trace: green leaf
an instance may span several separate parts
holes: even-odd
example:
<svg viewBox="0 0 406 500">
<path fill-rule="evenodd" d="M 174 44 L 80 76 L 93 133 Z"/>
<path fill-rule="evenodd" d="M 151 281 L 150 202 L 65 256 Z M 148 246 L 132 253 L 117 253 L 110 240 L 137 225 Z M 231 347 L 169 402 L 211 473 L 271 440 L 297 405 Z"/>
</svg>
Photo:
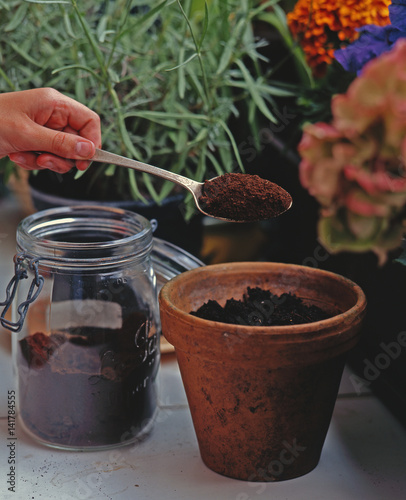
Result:
<svg viewBox="0 0 406 500">
<path fill-rule="evenodd" d="M 108 68 L 108 72 L 111 82 L 113 82 L 115 84 L 120 82 L 120 78 L 116 71 L 112 68 L 110 67 Z"/>
<path fill-rule="evenodd" d="M 223 174 L 223 169 L 222 167 L 215 156 L 209 151 L 207 152 L 207 156 L 210 160 L 218 176 Z"/>
<path fill-rule="evenodd" d="M 206 128 L 202 128 L 194 139 L 189 145 L 193 145 L 206 140 L 208 136 L 208 129 Z"/>
<path fill-rule="evenodd" d="M 71 2 L 64 0 L 23 0 L 28 3 L 39 4 L 68 4 Z"/>
<path fill-rule="evenodd" d="M 170 194 L 174 187 L 174 185 L 173 183 L 169 181 L 165 181 L 162 185 L 162 186 L 159 192 L 158 197 L 159 203 L 161 202 Z"/>
<path fill-rule="evenodd" d="M 237 24 L 233 29 L 231 37 L 227 40 L 221 57 L 217 68 L 216 73 L 218 75 L 224 72 L 227 67 L 229 67 L 235 51 L 235 47 L 243 29 L 245 28 L 246 21 L 243 17 Z"/>
<path fill-rule="evenodd" d="M 76 37 L 73 30 L 70 18 L 67 12 L 65 10 L 63 13 L 63 18 L 67 34 L 72 38 L 75 39 Z"/>
<path fill-rule="evenodd" d="M 104 15 L 105 16 L 101 16 L 99 22 L 97 26 L 96 32 L 99 42 L 103 43 L 105 40 L 105 36 L 107 25 L 108 20 L 108 16 Z"/>
<path fill-rule="evenodd" d="M 406 249 L 403 249 L 402 253 L 401 254 L 398 258 L 394 259 L 394 262 L 396 262 L 406 266 Z"/>
<path fill-rule="evenodd" d="M 0 65 L 0 76 L 7 84 L 10 90 L 15 91 L 16 89 L 16 87 L 12 81 L 1 67 Z"/>
<path fill-rule="evenodd" d="M 12 41 L 8 42 L 5 43 L 7 43 L 12 47 L 14 51 L 20 55 L 24 59 L 28 62 L 38 67 L 41 67 L 41 63 L 35 59 L 19 46 L 15 43 Z"/>
<path fill-rule="evenodd" d="M 241 71 L 244 78 L 247 84 L 247 89 L 252 97 L 255 103 L 264 116 L 274 123 L 277 123 L 277 120 L 267 107 L 266 103 L 260 94 L 258 89 L 256 83 L 248 70 L 244 64 L 241 60 L 237 60 L 236 62 Z"/>
<path fill-rule="evenodd" d="M 224 130 L 228 136 L 230 142 L 236 159 L 239 166 L 242 172 L 245 172 L 245 168 L 244 168 L 236 142 L 232 133 L 230 129 L 226 124 L 226 123 L 221 120 L 218 121 L 220 122 L 218 122 Z"/>
<path fill-rule="evenodd" d="M 86 170 L 78 170 L 75 172 L 74 179 L 76 180 L 82 177 L 86 172 Z"/>
<path fill-rule="evenodd" d="M 78 77 L 75 82 L 75 93 L 76 99 L 83 103 L 86 103 L 86 91 L 83 78 Z"/>
<path fill-rule="evenodd" d="M 128 117 L 132 116 L 137 117 L 144 118 L 152 121 L 156 121 L 160 123 L 164 123 L 173 126 L 177 126 L 176 122 L 172 122 L 172 120 L 179 120 L 202 121 L 210 121 L 210 119 L 207 115 L 190 113 L 190 112 L 181 113 L 158 111 L 150 111 L 146 110 L 144 111 L 134 111 L 126 114 L 125 116 Z"/>
<path fill-rule="evenodd" d="M 21 4 L 8 24 L 3 28 L 5 32 L 9 32 L 12 31 L 18 27 L 21 23 L 25 17 L 28 9 L 28 5 L 24 3 L 22 4 Z"/>
<path fill-rule="evenodd" d="M 256 9 L 252 9 L 250 14 L 252 18 L 256 18 L 260 13 L 264 11 L 268 11 L 268 10 L 271 6 L 273 10 L 279 7 L 277 4 L 281 1 L 279 0 L 267 0 L 269 1 L 264 1 L 260 3 L 260 4 Z"/>
<path fill-rule="evenodd" d="M 181 68 L 197 57 L 198 57 L 198 54 L 196 53 L 194 53 L 187 59 L 176 66 L 174 67 L 165 69 L 165 71 L 172 71 L 176 69 Z"/>
<path fill-rule="evenodd" d="M 56 74 L 60 72 L 67 71 L 73 69 L 82 70 L 87 72 L 94 76 L 94 77 L 100 81 L 102 81 L 101 77 L 92 69 L 86 66 L 78 64 L 74 64 L 72 65 L 66 66 L 59 68 L 55 68 L 52 72 L 52 74 Z"/>
<path fill-rule="evenodd" d="M 159 204 L 161 200 L 160 199 L 158 194 L 155 188 L 155 186 L 153 182 L 153 176 L 150 175 L 144 172 L 142 174 L 143 181 L 145 185 L 147 188 L 149 194 L 153 200 L 155 202 Z"/>
<path fill-rule="evenodd" d="M 207 2 L 205 2 L 204 5 L 205 13 L 203 23 L 203 27 L 201 35 L 197 45 L 198 45 L 199 50 L 200 50 L 203 44 L 205 38 L 208 31 L 209 23 L 209 12 Z"/>
<path fill-rule="evenodd" d="M 288 49 L 291 57 L 292 57 L 304 84 L 314 87 L 314 80 L 311 69 L 307 63 L 304 53 L 299 44 L 293 38 L 290 30 L 287 25 L 285 12 L 278 5 L 274 5 L 273 12 L 264 12 L 257 16 L 258 20 L 269 24 L 278 30 L 284 41 L 286 46 Z"/>
<path fill-rule="evenodd" d="M 117 165 L 109 165 L 105 171 L 105 175 L 109 177 L 113 176 L 115 173 L 117 167 L 115 166 Z"/>
<path fill-rule="evenodd" d="M 200 98 L 204 101 L 206 97 L 205 95 L 205 91 L 203 87 L 199 78 L 194 71 L 193 72 L 190 66 L 186 67 L 186 71 L 188 80 L 199 97 Z"/>
<path fill-rule="evenodd" d="M 146 198 L 142 195 L 140 191 L 136 180 L 135 171 L 131 169 L 128 169 L 129 184 L 131 189 L 132 194 L 134 198 L 135 199 L 139 199 L 145 203 L 148 203 Z"/>
<path fill-rule="evenodd" d="M 162 11 L 165 6 L 169 6 L 177 1 L 175 0 L 170 1 L 164 0 L 154 8 L 148 10 L 146 14 L 135 19 L 135 20 L 131 27 L 124 30 L 120 33 L 119 39 L 127 35 L 129 31 L 137 30 L 138 34 L 146 33 L 148 31 L 155 21 L 156 16 Z"/>
</svg>

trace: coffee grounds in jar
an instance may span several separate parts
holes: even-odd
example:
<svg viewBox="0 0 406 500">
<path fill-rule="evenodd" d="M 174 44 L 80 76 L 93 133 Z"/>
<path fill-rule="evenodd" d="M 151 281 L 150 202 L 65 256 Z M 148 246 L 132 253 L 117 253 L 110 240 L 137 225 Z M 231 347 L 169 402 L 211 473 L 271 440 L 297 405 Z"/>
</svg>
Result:
<svg viewBox="0 0 406 500">
<path fill-rule="evenodd" d="M 148 337 L 145 313 L 130 314 L 120 330 L 86 327 L 60 332 L 52 332 L 49 336 L 39 331 L 20 340 L 17 361 L 20 375 L 20 414 L 25 427 L 36 436 L 51 444 L 77 448 L 115 445 L 130 440 L 141 432 L 148 423 L 152 421 L 156 406 L 155 380 L 159 365 L 158 334 Z"/>
<path fill-rule="evenodd" d="M 279 326 L 301 324 L 327 319 L 330 315 L 326 312 L 317 306 L 304 304 L 302 300 L 294 294 L 288 293 L 284 293 L 278 296 L 270 291 L 258 287 L 254 288 L 247 287 L 247 291 L 243 296 L 242 300 L 228 299 L 224 307 L 214 300 L 209 300 L 196 310 L 189 313 L 203 319 L 230 324 L 258 326 Z"/>
<path fill-rule="evenodd" d="M 203 193 L 199 200 L 200 205 L 207 214 L 222 218 L 238 221 L 255 221 L 266 220 L 281 214 L 289 208 L 292 202 L 291 195 L 278 185 L 270 181 L 255 175 L 236 173 L 226 173 L 226 174 L 204 182 L 203 189 Z"/>
</svg>

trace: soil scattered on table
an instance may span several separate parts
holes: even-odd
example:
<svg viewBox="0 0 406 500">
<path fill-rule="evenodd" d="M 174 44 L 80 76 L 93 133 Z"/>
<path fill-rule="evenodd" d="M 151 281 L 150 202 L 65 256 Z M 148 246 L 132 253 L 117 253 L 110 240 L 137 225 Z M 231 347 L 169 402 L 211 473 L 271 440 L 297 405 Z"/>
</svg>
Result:
<svg viewBox="0 0 406 500">
<path fill-rule="evenodd" d="M 294 294 L 289 293 L 285 293 L 281 295 L 275 295 L 271 291 L 262 289 L 258 287 L 254 288 L 247 287 L 247 291 L 244 295 L 242 300 L 228 299 L 224 307 L 214 300 L 209 300 L 196 310 L 191 312 L 191 314 L 203 319 L 231 324 L 259 326 L 278 326 L 300 324 L 308 323 L 326 319 L 331 316 L 329 314 L 317 306 L 304 304 L 302 300 Z"/>
<path fill-rule="evenodd" d="M 290 207 L 292 200 L 291 195 L 278 185 L 270 181 L 255 175 L 236 173 L 227 173 L 212 180 L 205 180 L 203 188 L 203 193 L 199 200 L 200 205 L 207 214 L 235 221 L 255 221 L 266 220 L 279 215 L 284 212 Z"/>
</svg>

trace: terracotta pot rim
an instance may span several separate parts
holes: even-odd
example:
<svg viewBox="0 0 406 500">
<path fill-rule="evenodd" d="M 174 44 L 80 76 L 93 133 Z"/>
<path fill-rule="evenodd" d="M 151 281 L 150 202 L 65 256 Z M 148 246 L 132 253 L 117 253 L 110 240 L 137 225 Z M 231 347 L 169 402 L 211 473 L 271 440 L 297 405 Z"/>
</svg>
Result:
<svg viewBox="0 0 406 500">
<path fill-rule="evenodd" d="M 361 316 L 366 308 L 366 297 L 360 286 L 344 276 L 328 271 L 295 264 L 271 262 L 232 262 L 234 263 L 216 264 L 190 270 L 180 274 L 165 284 L 160 293 L 160 299 L 171 305 L 169 313 L 177 315 L 179 319 L 189 323 L 191 317 L 196 325 L 218 328 L 221 324 L 230 333 L 238 332 L 240 334 L 273 337 L 276 342 L 278 338 L 285 343 L 290 339 L 292 343 L 297 342 L 297 337 L 304 333 L 309 341 L 321 331 L 328 331 L 332 328 L 336 328 L 338 323 L 347 322 L 353 317 L 355 321 L 357 316 Z M 269 271 L 273 269 L 293 269 L 304 270 L 308 273 L 338 280 L 352 289 L 356 296 L 356 302 L 352 307 L 341 313 L 326 319 L 315 322 L 295 325 L 273 326 L 236 325 L 203 319 L 192 315 L 175 306 L 169 298 L 171 289 L 187 278 L 194 275 L 197 279 L 199 275 L 220 271 L 235 270 L 248 266 Z"/>
</svg>

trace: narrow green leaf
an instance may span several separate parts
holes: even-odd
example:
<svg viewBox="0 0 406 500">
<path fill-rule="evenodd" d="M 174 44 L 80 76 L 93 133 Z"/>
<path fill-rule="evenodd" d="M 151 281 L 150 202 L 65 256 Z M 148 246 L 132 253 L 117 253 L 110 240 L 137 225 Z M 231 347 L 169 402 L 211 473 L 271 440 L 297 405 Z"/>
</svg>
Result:
<svg viewBox="0 0 406 500">
<path fill-rule="evenodd" d="M 190 83 L 193 87 L 198 96 L 202 99 L 203 103 L 205 99 L 205 91 L 198 76 L 196 74 L 189 65 L 186 69 L 187 76 Z"/>
<path fill-rule="evenodd" d="M 16 87 L 12 81 L 1 67 L 0 65 L 0 77 L 6 82 L 10 89 L 10 90 L 15 91 L 16 89 Z"/>
<path fill-rule="evenodd" d="M 67 34 L 72 38 L 75 39 L 76 37 L 73 30 L 70 18 L 67 12 L 65 10 L 63 13 L 63 18 Z"/>
<path fill-rule="evenodd" d="M 271 121 L 276 124 L 277 120 L 275 117 L 270 111 L 267 106 L 266 103 L 259 93 L 255 82 L 250 73 L 244 64 L 241 60 L 237 60 L 236 62 L 238 66 L 241 70 L 243 76 L 247 83 L 247 88 L 252 98 L 263 115 Z"/>
<path fill-rule="evenodd" d="M 7 25 L 3 28 L 5 32 L 8 32 L 12 31 L 20 25 L 26 15 L 27 9 L 28 9 L 28 5 L 26 3 L 22 3 L 16 11 L 13 17 Z"/>
<path fill-rule="evenodd" d="M 291 88 L 283 88 L 279 86 L 268 84 L 263 84 L 257 83 L 256 86 L 258 92 L 266 93 L 270 95 L 278 96 L 283 97 L 287 97 L 297 95 L 298 90 L 296 86 L 292 85 Z M 226 79 L 228 85 L 235 88 L 245 89 L 248 90 L 248 86 L 246 81 L 239 81 L 230 79 Z"/>
<path fill-rule="evenodd" d="M 177 120 L 182 119 L 187 120 L 210 121 L 210 119 L 207 115 L 190 113 L 191 112 L 179 113 L 168 112 L 152 111 L 145 110 L 143 111 L 135 111 L 127 114 L 126 116 L 137 116 L 142 118 L 151 119 L 160 119 L 165 120 L 173 119 Z"/>
<path fill-rule="evenodd" d="M 101 77 L 92 69 L 86 66 L 85 66 L 78 64 L 72 64 L 74 65 L 70 65 L 59 68 L 57 68 L 52 71 L 52 74 L 56 74 L 60 72 L 67 71 L 71 69 L 83 70 L 91 74 L 97 79 L 100 81 L 102 81 Z"/>
<path fill-rule="evenodd" d="M 236 142 L 232 132 L 231 131 L 228 126 L 224 121 L 220 120 L 218 122 L 222 128 L 223 128 L 227 135 L 231 144 L 236 160 L 242 172 L 245 172 L 245 168 L 244 168 Z"/>
<path fill-rule="evenodd" d="M 169 136 L 174 144 L 175 152 L 179 154 L 180 153 L 187 147 L 187 141 L 188 137 L 187 132 L 184 127 L 174 132 L 169 132 Z"/>
<path fill-rule="evenodd" d="M 153 182 L 153 176 L 150 175 L 144 172 L 142 174 L 143 181 L 147 189 L 149 194 L 153 200 L 154 201 L 159 204 L 160 201 L 158 193 L 156 191 L 155 186 Z"/>
<path fill-rule="evenodd" d="M 131 169 L 128 169 L 128 175 L 130 188 L 134 199 L 139 199 L 145 203 L 148 203 L 147 199 L 142 195 L 140 191 L 136 180 L 135 171 Z"/>
<path fill-rule="evenodd" d="M 159 202 L 162 202 L 173 190 L 175 186 L 174 183 L 173 183 L 169 181 L 165 181 L 162 185 L 162 186 L 159 192 L 158 197 Z"/>
<path fill-rule="evenodd" d="M 403 249 L 401 254 L 398 258 L 394 259 L 394 261 L 393 262 L 401 264 L 405 266 L 406 266 L 406 249 Z"/>
<path fill-rule="evenodd" d="M 294 60 L 303 81 L 306 85 L 314 86 L 314 79 L 310 68 L 306 61 L 304 53 L 299 44 L 293 38 L 290 30 L 287 25 L 285 12 L 276 4 L 272 12 L 268 11 L 264 12 L 257 16 L 258 20 L 269 24 L 275 28 L 280 34 L 290 52 L 290 55 Z"/>
<path fill-rule="evenodd" d="M 127 35 L 129 31 L 138 30 L 138 34 L 147 32 L 155 21 L 155 17 L 162 11 L 165 6 L 168 6 L 176 2 L 176 0 L 169 1 L 167 0 L 163 0 L 162 2 L 152 9 L 148 10 L 146 14 L 142 16 L 134 18 L 134 22 L 131 27 L 121 32 L 119 39 Z"/>
<path fill-rule="evenodd" d="M 241 19 L 233 29 L 233 32 L 226 44 L 218 65 L 217 71 L 216 72 L 218 76 L 220 74 L 229 66 L 234 54 L 236 44 L 239 37 L 246 23 L 245 19 Z"/>
<path fill-rule="evenodd" d="M 76 180 L 82 177 L 86 172 L 86 170 L 78 170 L 75 172 L 74 179 Z"/>
<path fill-rule="evenodd" d="M 75 81 L 75 98 L 81 102 L 86 104 L 86 91 L 83 78 L 79 76 Z"/>
<path fill-rule="evenodd" d="M 41 4 L 67 4 L 71 3 L 69 1 L 61 0 L 23 0 L 28 3 Z"/>
<path fill-rule="evenodd" d="M 225 172 L 224 171 L 217 159 L 209 150 L 207 153 L 207 156 L 210 160 L 217 174 L 217 175 L 221 175 Z"/>
<path fill-rule="evenodd" d="M 201 142 L 205 140 L 208 136 L 208 129 L 206 128 L 202 128 L 198 133 L 194 140 L 189 144 L 193 144 Z"/>
<path fill-rule="evenodd" d="M 12 49 L 22 57 L 28 62 L 38 67 L 41 67 L 41 63 L 39 62 L 31 56 L 17 44 L 11 41 L 9 42 L 5 41 L 12 47 Z"/>
<path fill-rule="evenodd" d="M 203 44 L 203 42 L 205 38 L 208 31 L 209 23 L 209 12 L 207 2 L 205 1 L 204 5 L 205 13 L 203 22 L 203 26 L 201 36 L 198 42 L 198 49 L 200 50 Z"/>
<path fill-rule="evenodd" d="M 196 173 L 196 178 L 199 179 L 203 180 L 205 176 L 207 170 L 206 165 L 206 151 L 202 150 L 199 157 L 198 162 L 198 167 Z"/>
<path fill-rule="evenodd" d="M 199 56 L 198 55 L 197 53 L 194 53 L 187 59 L 181 63 L 174 67 L 165 69 L 165 71 L 172 71 L 174 70 L 182 67 L 189 63 L 189 62 Z"/>
<path fill-rule="evenodd" d="M 105 39 L 105 34 L 107 25 L 108 17 L 109 16 L 104 15 L 102 16 L 101 16 L 99 21 L 97 25 L 96 32 L 99 42 L 103 43 Z"/>
<path fill-rule="evenodd" d="M 85 18 L 81 13 L 77 5 L 75 0 L 71 0 L 72 5 L 74 9 L 76 16 L 92 49 L 94 56 L 96 59 L 100 69 L 105 78 L 108 79 L 108 73 L 104 63 L 103 55 L 94 36 L 90 27 Z"/>
<path fill-rule="evenodd" d="M 113 68 L 109 67 L 108 70 L 107 70 L 110 77 L 111 82 L 115 84 L 120 82 L 120 78 L 119 76 Z"/>
<path fill-rule="evenodd" d="M 115 166 L 117 165 L 109 165 L 105 171 L 105 175 L 109 177 L 112 177 L 115 173 L 117 167 Z"/>
</svg>

